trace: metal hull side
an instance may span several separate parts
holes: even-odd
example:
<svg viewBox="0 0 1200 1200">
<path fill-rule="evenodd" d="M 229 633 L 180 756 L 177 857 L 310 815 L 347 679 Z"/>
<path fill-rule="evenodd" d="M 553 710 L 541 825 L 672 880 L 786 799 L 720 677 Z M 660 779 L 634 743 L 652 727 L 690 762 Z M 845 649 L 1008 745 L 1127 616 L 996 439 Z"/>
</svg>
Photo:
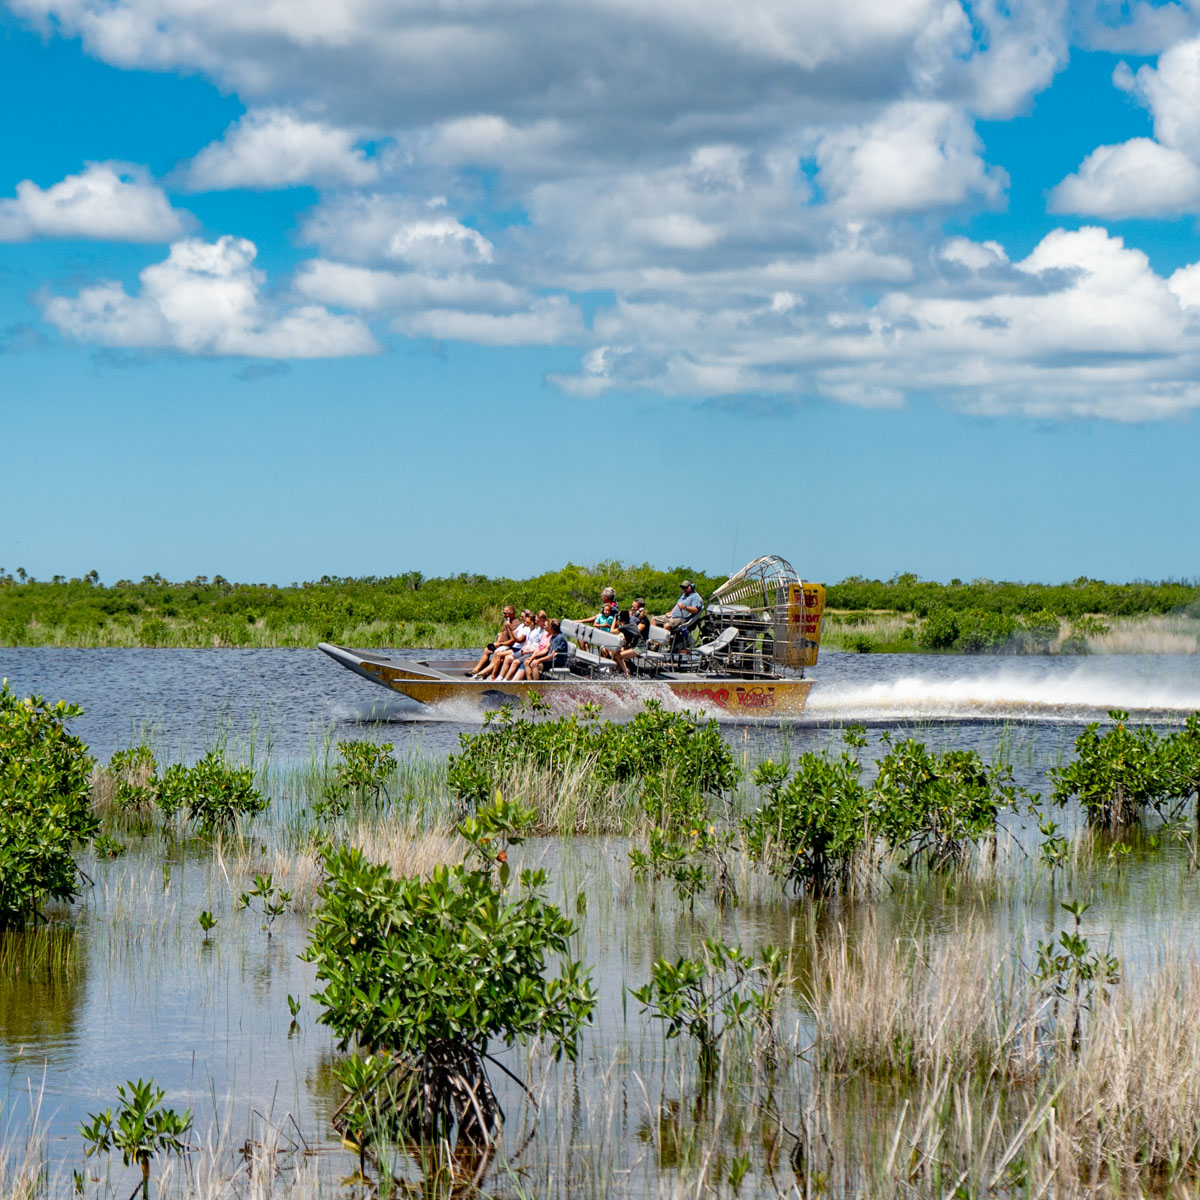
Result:
<svg viewBox="0 0 1200 1200">
<path fill-rule="evenodd" d="M 357 652 L 323 643 L 318 647 L 350 670 L 378 684 L 426 705 L 465 699 L 489 708 L 509 699 L 518 701 L 530 693 L 571 702 L 595 702 L 608 694 L 628 705 L 667 690 L 690 706 L 742 716 L 766 717 L 775 714 L 793 716 L 801 714 L 814 681 L 802 679 L 746 680 L 709 676 L 678 679 L 628 680 L 575 678 L 512 682 L 453 679 L 431 667 Z"/>
</svg>

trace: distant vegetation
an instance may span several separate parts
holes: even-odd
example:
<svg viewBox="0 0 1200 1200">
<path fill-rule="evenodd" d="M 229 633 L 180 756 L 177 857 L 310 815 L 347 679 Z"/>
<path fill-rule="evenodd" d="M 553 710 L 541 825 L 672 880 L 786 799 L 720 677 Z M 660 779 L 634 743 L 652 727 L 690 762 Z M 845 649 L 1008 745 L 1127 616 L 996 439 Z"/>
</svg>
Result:
<svg viewBox="0 0 1200 1200">
<path fill-rule="evenodd" d="M 609 562 L 586 567 L 572 565 L 524 581 L 467 574 L 427 579 L 417 571 L 386 577 L 329 577 L 284 586 L 234 583 L 219 576 L 175 583 L 156 575 L 104 586 L 94 571 L 80 579 L 41 581 L 0 569 L 0 645 L 309 647 L 322 639 L 361 646 L 469 647 L 488 641 L 505 602 L 542 608 L 554 616 L 579 616 L 597 611 L 600 589 L 611 582 L 623 602 L 643 594 L 652 612 L 665 612 L 676 599 L 680 580 L 689 576 L 706 595 L 724 578 L 684 567 L 667 570 Z M 827 645 L 840 649 L 975 652 L 1084 652 L 1116 623 L 1132 620 L 1200 619 L 1200 589 L 1195 582 L 1173 581 L 1112 584 L 1086 578 L 1055 585 L 978 580 L 941 584 L 904 573 L 884 582 L 855 576 L 828 587 Z M 1160 636 L 1191 639 L 1193 635 L 1168 632 Z M 1182 648 L 1166 641 L 1161 648 Z"/>
<path fill-rule="evenodd" d="M 581 616 L 598 612 L 600 588 L 611 583 L 623 603 L 642 594 L 653 612 L 666 612 L 678 597 L 680 580 L 690 578 L 704 595 L 725 578 L 681 567 L 663 571 L 650 567 L 603 563 L 589 567 L 569 566 L 524 581 L 468 574 L 427 580 L 418 571 L 387 577 L 332 577 L 284 586 L 233 583 L 219 576 L 176 583 L 157 576 L 103 586 L 94 570 L 81 579 L 41 581 L 0 570 L 0 645 L 309 647 L 322 640 L 362 646 L 479 646 L 493 636 L 505 603 L 545 610 L 552 616 Z"/>
</svg>

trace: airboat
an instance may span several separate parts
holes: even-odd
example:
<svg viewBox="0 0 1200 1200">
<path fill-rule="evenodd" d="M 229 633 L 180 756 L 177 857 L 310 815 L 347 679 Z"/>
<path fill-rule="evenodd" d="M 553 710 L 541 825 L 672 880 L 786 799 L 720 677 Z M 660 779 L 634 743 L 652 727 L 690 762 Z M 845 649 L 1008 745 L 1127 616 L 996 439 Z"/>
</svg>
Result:
<svg viewBox="0 0 1200 1200">
<path fill-rule="evenodd" d="M 801 580 L 789 562 L 774 555 L 756 558 L 714 590 L 695 617 L 674 627 L 652 624 L 647 645 L 628 663 L 629 677 L 618 671 L 609 654 L 625 645 L 622 637 L 578 621 L 562 620 L 562 631 L 570 642 L 568 662 L 537 680 L 479 680 L 466 677 L 476 659 L 458 661 L 396 657 L 319 642 L 319 649 L 343 666 L 370 681 L 427 706 L 466 699 L 487 710 L 521 702 L 534 693 L 556 708 L 585 703 L 637 705 L 645 699 L 672 696 L 686 707 L 753 717 L 801 714 L 814 681 L 805 677 L 805 669 L 817 663 L 826 592 L 822 585 Z"/>
</svg>

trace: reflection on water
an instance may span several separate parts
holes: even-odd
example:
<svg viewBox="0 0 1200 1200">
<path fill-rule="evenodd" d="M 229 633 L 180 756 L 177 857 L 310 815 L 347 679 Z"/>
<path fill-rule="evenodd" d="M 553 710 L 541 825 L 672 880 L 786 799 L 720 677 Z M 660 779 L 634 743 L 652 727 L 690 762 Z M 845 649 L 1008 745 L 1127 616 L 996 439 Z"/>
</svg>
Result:
<svg viewBox="0 0 1200 1200">
<path fill-rule="evenodd" d="M 35 1048 L 44 1048 L 56 1055 L 72 1054 L 78 1043 L 81 1012 L 87 989 L 88 940 L 69 927 L 40 928 L 0 934 L 0 1054 L 7 1063 Z"/>
<path fill-rule="evenodd" d="M 328 1124 L 340 1097 L 329 1068 L 337 1056 L 330 1033 L 317 1023 L 312 968 L 297 957 L 305 941 L 306 919 L 288 913 L 269 940 L 252 913 L 235 910 L 247 868 L 198 848 L 185 851 L 149 836 L 122 859 L 87 864 L 94 881 L 57 953 L 39 960 L 0 943 L 0 1047 L 8 1099 L 45 1080 L 45 1115 L 65 1161 L 76 1162 L 81 1149 L 74 1127 L 90 1111 L 113 1104 L 117 1083 L 153 1075 L 176 1108 L 195 1107 L 199 1124 L 225 1127 L 230 1147 L 291 1115 L 306 1144 L 326 1149 L 334 1173 L 352 1170 Z M 991 877 L 886 887 L 868 903 L 834 905 L 820 912 L 758 876 L 738 878 L 743 904 L 723 913 L 702 902 L 693 916 L 665 889 L 653 890 L 630 879 L 625 839 L 532 840 L 514 852 L 514 865 L 546 865 L 554 898 L 573 912 L 576 891 L 587 894 L 581 954 L 591 966 L 601 999 L 577 1066 L 555 1066 L 533 1051 L 495 1049 L 506 1067 L 536 1083 L 542 1108 L 533 1116 L 518 1089 L 497 1073 L 496 1081 L 515 1128 L 539 1127 L 526 1159 L 534 1194 L 562 1194 L 576 1185 L 603 1194 L 578 1157 L 599 1148 L 625 1171 L 613 1191 L 656 1194 L 704 1140 L 718 1102 L 675 1075 L 660 1032 L 627 993 L 647 980 L 653 960 L 694 952 L 708 936 L 752 946 L 770 942 L 790 947 L 801 990 L 813 974 L 812 949 L 840 936 L 902 938 L 927 930 L 946 938 L 969 926 L 986 929 L 1000 948 L 1026 952 L 1064 927 L 1067 879 L 1052 892 L 1035 870 L 1029 819 L 1011 819 L 1000 843 L 1000 882 Z M 214 737 L 285 761 L 303 759 L 326 737 L 371 736 L 435 756 L 455 747 L 468 714 L 440 713 L 431 721 L 312 651 L 74 651 L 0 650 L 0 669 L 18 689 L 81 703 L 87 712 L 73 727 L 103 759 L 152 723 L 160 745 L 197 755 Z M 808 713 L 795 724 L 726 727 L 725 734 L 745 762 L 839 744 L 842 722 L 867 722 L 872 756 L 896 726 L 936 746 L 969 747 L 1009 761 L 1023 786 L 1047 792 L 1046 769 L 1068 759 L 1079 724 L 1113 706 L 1151 712 L 1170 723 L 1200 703 L 1200 664 L 1196 659 L 1038 660 L 919 658 L 824 655 Z M 1097 842 L 1094 872 L 1078 883 L 1088 903 L 1082 933 L 1119 954 L 1133 980 L 1168 946 L 1187 951 L 1200 939 L 1200 885 L 1180 844 L 1134 837 L 1127 852 Z M 775 1126 L 748 1109 L 732 1137 L 787 1169 L 789 1147 Z M 219 920 L 208 940 L 196 922 L 203 908 Z M 802 1035 L 806 1016 L 797 1003 L 790 1018 Z M 725 1167 L 740 1150 L 733 1144 L 720 1150 Z M 293 1027 L 288 996 L 303 1000 Z M 871 1101 L 898 1109 L 902 1096 Z"/>
</svg>

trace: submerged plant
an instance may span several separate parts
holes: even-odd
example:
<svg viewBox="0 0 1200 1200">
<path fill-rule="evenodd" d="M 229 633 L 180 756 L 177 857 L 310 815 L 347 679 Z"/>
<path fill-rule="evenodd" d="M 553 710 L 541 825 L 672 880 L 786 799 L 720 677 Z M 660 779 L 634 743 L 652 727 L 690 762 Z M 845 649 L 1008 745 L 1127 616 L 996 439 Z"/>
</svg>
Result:
<svg viewBox="0 0 1200 1200">
<path fill-rule="evenodd" d="M 1096 997 L 1107 999 L 1110 988 L 1120 982 L 1120 966 L 1116 957 L 1105 952 L 1094 950 L 1080 932 L 1081 916 L 1091 906 L 1078 901 L 1062 902 L 1062 908 L 1071 914 L 1074 920 L 1073 929 L 1061 931 L 1058 941 L 1039 942 L 1037 948 L 1038 961 L 1033 977 L 1053 1001 L 1056 1014 L 1061 1001 L 1066 1001 L 1072 1021 L 1071 1048 L 1078 1051 L 1082 1029 L 1082 1011 L 1090 1009 Z"/>
<path fill-rule="evenodd" d="M 474 1146 L 490 1145 L 501 1115 L 488 1078 L 489 1046 L 495 1038 L 507 1044 L 547 1039 L 556 1055 L 574 1059 L 579 1029 L 590 1017 L 596 999 L 585 967 L 568 956 L 576 925 L 544 898 L 546 871 L 523 870 L 514 884 L 507 854 L 532 819 L 531 812 L 498 798 L 458 828 L 471 847 L 472 862 L 434 869 L 428 878 L 395 878 L 388 866 L 369 862 L 359 850 L 344 846 L 330 851 L 325 858 L 326 877 L 305 957 L 317 966 L 319 1021 L 335 1030 L 343 1047 L 351 1045 L 390 1056 L 388 1117 L 405 1137 L 428 1142 L 443 1138 Z M 559 977 L 546 976 L 550 956 L 563 958 Z"/>
<path fill-rule="evenodd" d="M 156 1087 L 153 1078 L 147 1081 L 140 1079 L 135 1083 L 128 1081 L 116 1089 L 120 1103 L 115 1119 L 111 1109 L 88 1114 L 89 1120 L 78 1127 L 85 1144 L 85 1156 L 101 1152 L 119 1151 L 126 1166 L 137 1163 L 142 1172 L 142 1180 L 132 1195 L 141 1191 L 145 1200 L 149 1198 L 150 1161 L 158 1154 L 185 1153 L 189 1148 L 182 1139 L 192 1127 L 191 1109 L 180 1115 L 173 1109 L 161 1106 L 166 1091 Z"/>
<path fill-rule="evenodd" d="M 767 760 L 755 770 L 754 781 L 766 794 L 766 802 L 743 821 L 746 848 L 751 857 L 763 863 L 796 892 L 820 893 L 851 890 L 864 859 L 869 855 L 867 790 L 860 781 L 861 765 L 847 753 L 835 758 L 819 754 L 802 754 L 792 773 L 785 765 Z"/>
<path fill-rule="evenodd" d="M 1000 810 L 1015 807 L 1021 791 L 1013 782 L 1010 767 L 986 765 L 974 751 L 930 752 L 924 744 L 909 738 L 891 749 L 878 763 L 878 775 L 871 794 L 872 824 L 891 849 L 902 854 L 905 869 L 924 856 L 931 869 L 938 870 L 962 864 L 969 850 L 983 839 L 994 837 Z"/>
<path fill-rule="evenodd" d="M 482 804 L 493 794 L 501 773 L 529 765 L 559 778 L 578 767 L 586 767 L 588 786 L 597 791 L 623 786 L 635 791 L 644 815 L 658 828 L 684 830 L 704 824 L 709 802 L 736 787 L 740 772 L 716 721 L 703 721 L 688 713 L 666 713 L 657 702 L 647 701 L 644 710 L 627 723 L 592 721 L 584 706 L 578 714 L 555 720 L 515 719 L 506 707 L 480 734 L 460 733 L 460 753 L 449 757 L 446 781 L 464 805 Z"/>
<path fill-rule="evenodd" d="M 272 935 L 272 929 L 275 919 L 286 911 L 286 907 L 292 901 L 292 893 L 281 889 L 274 884 L 273 874 L 268 873 L 255 876 L 252 888 L 239 896 L 239 907 L 243 909 L 252 908 L 257 901 L 263 920 L 262 928 L 266 931 L 269 940 Z M 203 924 L 203 914 L 200 922 Z"/>
<path fill-rule="evenodd" d="M 766 946 L 756 955 L 713 939 L 706 939 L 702 959 L 681 957 L 673 963 L 662 958 L 653 964 L 650 982 L 630 993 L 645 1006 L 643 1010 L 664 1023 L 667 1040 L 686 1034 L 695 1045 L 702 1076 L 715 1075 L 726 1041 L 735 1033 L 748 1034 L 752 1047 L 773 1063 L 778 1046 L 773 1017 L 784 983 L 784 959 L 779 947 Z"/>
</svg>

